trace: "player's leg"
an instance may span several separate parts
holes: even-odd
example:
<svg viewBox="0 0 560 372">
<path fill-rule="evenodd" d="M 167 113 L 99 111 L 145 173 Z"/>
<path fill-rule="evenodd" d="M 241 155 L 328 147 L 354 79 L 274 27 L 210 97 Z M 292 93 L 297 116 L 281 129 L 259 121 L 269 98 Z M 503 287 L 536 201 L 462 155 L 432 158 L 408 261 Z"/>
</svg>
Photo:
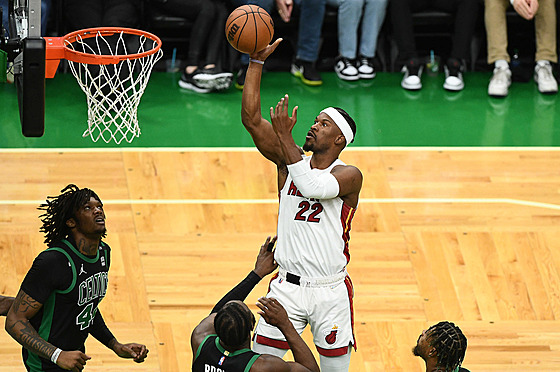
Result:
<svg viewBox="0 0 560 372">
<path fill-rule="evenodd" d="M 305 301 L 301 287 L 297 285 L 290 283 L 280 277 L 274 277 L 269 286 L 270 290 L 266 297 L 277 299 L 285 309 L 291 322 L 298 333 L 302 333 L 307 324 L 305 309 L 302 309 L 302 305 Z M 276 356 L 283 357 L 289 348 L 287 341 L 281 331 L 276 327 L 269 324 L 261 317 L 257 324 L 254 332 L 253 351 L 260 353 L 276 355 Z"/>
<path fill-rule="evenodd" d="M 352 347 L 353 346 L 349 345 L 347 353 L 343 355 L 332 357 L 325 356 L 320 354 L 320 366 L 322 372 L 335 372 L 348 371 L 350 363 Z"/>
<path fill-rule="evenodd" d="M 265 345 L 261 344 L 256 341 L 253 344 L 252 351 L 253 351 L 260 354 L 265 354 L 277 356 L 277 357 L 282 358 L 284 357 L 288 350 L 289 349 L 283 349 Z"/>
<path fill-rule="evenodd" d="M 332 372 L 341 372 L 348 371 L 350 360 L 350 352 L 351 346 L 355 344 L 353 328 L 353 313 L 352 309 L 353 293 L 353 288 L 349 277 L 346 277 L 344 281 L 336 285 L 326 287 L 314 288 L 310 288 L 311 293 L 310 296 L 314 301 L 310 314 L 309 321 L 314 338 L 314 342 L 320 356 L 320 363 L 321 371 Z"/>
</svg>

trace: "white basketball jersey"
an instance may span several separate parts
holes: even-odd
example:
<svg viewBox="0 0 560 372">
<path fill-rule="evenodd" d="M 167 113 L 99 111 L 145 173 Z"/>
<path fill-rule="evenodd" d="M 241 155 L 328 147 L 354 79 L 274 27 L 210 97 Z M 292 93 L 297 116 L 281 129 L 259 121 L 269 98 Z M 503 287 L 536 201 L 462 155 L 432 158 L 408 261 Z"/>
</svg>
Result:
<svg viewBox="0 0 560 372">
<path fill-rule="evenodd" d="M 289 173 L 279 196 L 278 237 L 275 259 L 282 268 L 291 273 L 302 276 L 311 277 L 319 277 L 335 275 L 345 268 L 350 258 L 348 247 L 350 228 L 355 209 L 343 203 L 340 197 L 319 200 L 304 197 L 297 189 Z M 325 172 L 331 172 L 332 168 L 338 165 L 346 165 L 338 159 L 325 169 L 312 169 L 311 172 L 318 174 Z M 310 162 L 312 156 L 303 156 L 304 161 Z"/>
</svg>

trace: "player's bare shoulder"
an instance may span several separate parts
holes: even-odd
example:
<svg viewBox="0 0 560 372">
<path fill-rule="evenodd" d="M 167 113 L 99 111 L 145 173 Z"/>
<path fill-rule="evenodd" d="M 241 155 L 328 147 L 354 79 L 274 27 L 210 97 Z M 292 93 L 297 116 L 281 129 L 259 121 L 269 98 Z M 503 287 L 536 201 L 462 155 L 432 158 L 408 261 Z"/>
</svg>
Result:
<svg viewBox="0 0 560 372">
<path fill-rule="evenodd" d="M 343 164 L 333 167 L 331 172 L 337 179 L 340 183 L 342 182 L 349 185 L 351 190 L 359 192 L 361 188 L 363 180 L 363 176 L 360 170 L 356 166 Z"/>
</svg>

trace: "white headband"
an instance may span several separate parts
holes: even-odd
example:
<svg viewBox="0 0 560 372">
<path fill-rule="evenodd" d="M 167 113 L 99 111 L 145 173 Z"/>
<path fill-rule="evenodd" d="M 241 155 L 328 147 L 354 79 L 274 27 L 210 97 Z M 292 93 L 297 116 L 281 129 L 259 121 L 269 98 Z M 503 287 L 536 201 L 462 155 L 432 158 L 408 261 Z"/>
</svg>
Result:
<svg viewBox="0 0 560 372">
<path fill-rule="evenodd" d="M 339 112 L 339 111 L 332 107 L 329 107 L 321 111 L 321 113 L 324 113 L 331 117 L 339 128 L 344 136 L 346 140 L 346 147 L 352 142 L 353 138 L 353 132 L 350 126 L 346 120 Z"/>
</svg>

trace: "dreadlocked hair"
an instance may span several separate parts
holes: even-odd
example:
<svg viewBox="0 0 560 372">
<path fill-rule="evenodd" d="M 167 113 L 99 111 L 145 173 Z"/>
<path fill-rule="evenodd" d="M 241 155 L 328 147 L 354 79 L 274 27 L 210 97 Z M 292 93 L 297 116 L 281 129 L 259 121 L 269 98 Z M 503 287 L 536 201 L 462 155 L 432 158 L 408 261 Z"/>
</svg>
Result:
<svg viewBox="0 0 560 372">
<path fill-rule="evenodd" d="M 466 338 L 458 326 L 451 322 L 443 321 L 430 327 L 427 332 L 427 336 L 430 341 L 430 345 L 436 349 L 437 353 L 437 365 L 442 368 L 444 372 L 453 372 L 459 369 L 463 361 L 467 347 L 467 340 Z"/>
<path fill-rule="evenodd" d="M 45 233 L 45 244 L 50 247 L 57 242 L 68 237 L 71 231 L 66 224 L 67 220 L 74 217 L 79 208 L 89 201 L 92 197 L 101 202 L 100 198 L 93 190 L 86 188 L 81 189 L 74 184 L 70 184 L 61 190 L 61 194 L 57 196 L 48 196 L 46 202 L 40 205 L 37 209 L 46 212 L 39 216 L 43 224 L 39 231 Z M 102 237 L 106 236 L 105 232 Z"/>
<path fill-rule="evenodd" d="M 241 345 L 249 338 L 250 332 L 253 328 L 255 323 L 255 319 L 252 312 L 246 310 L 239 302 L 229 302 L 218 311 L 214 320 L 214 327 L 219 338 L 225 345 L 231 348 L 235 348 Z"/>
</svg>

